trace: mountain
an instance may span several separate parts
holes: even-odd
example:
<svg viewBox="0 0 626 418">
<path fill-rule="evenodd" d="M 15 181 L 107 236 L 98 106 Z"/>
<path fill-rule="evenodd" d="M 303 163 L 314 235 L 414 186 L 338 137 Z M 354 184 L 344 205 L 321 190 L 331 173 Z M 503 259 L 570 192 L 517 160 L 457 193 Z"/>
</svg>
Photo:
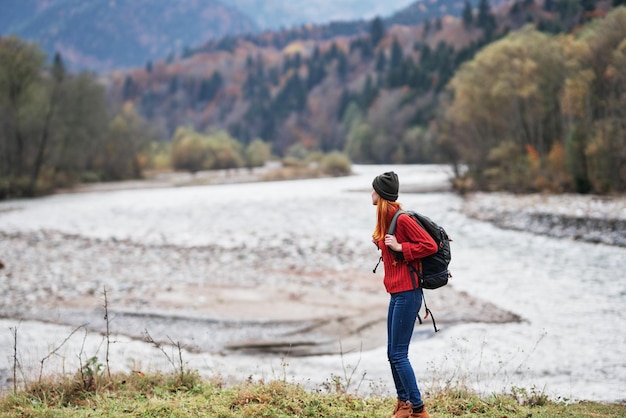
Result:
<svg viewBox="0 0 626 418">
<path fill-rule="evenodd" d="M 259 138 L 271 143 L 274 153 L 282 156 L 305 149 L 326 151 L 347 150 L 355 160 L 370 162 L 432 162 L 435 158 L 435 137 L 430 128 L 437 120 L 439 97 L 445 97 L 445 88 L 459 67 L 485 46 L 532 22 L 544 32 L 568 32 L 593 16 L 580 7 L 555 12 L 528 0 L 507 3 L 503 1 L 477 1 L 471 18 L 460 18 L 465 0 L 429 0 L 428 4 L 416 3 L 390 18 L 300 26 L 285 30 L 222 38 L 191 49 L 174 59 L 155 62 L 153 68 L 138 68 L 110 73 L 104 78 L 111 103 L 132 103 L 163 139 L 171 138 L 180 126 L 191 127 L 199 132 L 224 130 L 245 145 Z M 600 16 L 610 7 L 604 4 L 594 13 Z M 367 144 L 367 150 L 354 148 L 353 143 Z M 436 15 L 436 10 L 446 10 L 445 14 Z M 394 23 L 400 19 L 408 23 Z"/>
<path fill-rule="evenodd" d="M 397 12 L 410 5 L 416 0 L 311 0 L 307 1 L 279 0 L 224 0 L 249 16 L 261 29 L 268 30 L 287 29 L 304 24 L 325 24 L 338 21 L 370 20 L 376 17 L 385 17 Z"/>
<path fill-rule="evenodd" d="M 0 36 L 15 35 L 40 44 L 50 57 L 57 51 L 61 53 L 67 65 L 74 70 L 86 69 L 100 72 L 104 72 L 119 68 L 143 66 L 149 61 L 153 61 L 181 53 L 188 48 L 201 45 L 209 40 L 227 36 L 293 27 L 304 24 L 337 21 L 370 19 L 375 16 L 390 15 L 411 3 L 412 0 L 321 0 L 298 1 L 284 0 L 50 0 L 1 0 L 0 5 Z"/>
<path fill-rule="evenodd" d="M 59 51 L 66 62 L 72 69 L 88 69 L 101 72 L 119 68 L 145 65 L 147 61 L 159 59 L 178 52 L 191 45 L 196 45 L 211 39 L 228 35 L 258 31 L 258 26 L 249 17 L 237 9 L 217 0 L 88 0 L 1 0 L 0 5 L 0 36 L 14 35 L 39 43 L 50 56 Z"/>
</svg>

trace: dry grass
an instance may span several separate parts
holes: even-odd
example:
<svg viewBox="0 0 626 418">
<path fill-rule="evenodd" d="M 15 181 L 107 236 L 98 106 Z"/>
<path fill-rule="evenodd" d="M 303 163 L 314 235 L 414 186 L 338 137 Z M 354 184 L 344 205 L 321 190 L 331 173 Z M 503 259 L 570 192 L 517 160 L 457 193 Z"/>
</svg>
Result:
<svg viewBox="0 0 626 418">
<path fill-rule="evenodd" d="M 91 376 L 91 380 L 85 380 L 86 373 L 46 380 L 30 385 L 17 393 L 7 395 L 0 400 L 0 417 L 7 417 L 132 417 L 239 417 L 243 416 L 270 417 L 388 417 L 395 404 L 395 398 L 373 397 L 364 398 L 328 387 L 309 392 L 301 386 L 281 380 L 249 382 L 227 387 L 217 378 L 202 381 L 196 373 L 146 375 L 139 373 L 106 375 L 100 372 Z M 572 404 L 550 401 L 542 392 L 517 390 L 510 394 L 493 395 L 482 399 L 464 388 L 449 389 L 431 395 L 427 400 L 427 406 L 433 417 L 469 417 L 479 415 L 485 417 L 626 417 L 626 405 L 585 402 Z"/>
</svg>

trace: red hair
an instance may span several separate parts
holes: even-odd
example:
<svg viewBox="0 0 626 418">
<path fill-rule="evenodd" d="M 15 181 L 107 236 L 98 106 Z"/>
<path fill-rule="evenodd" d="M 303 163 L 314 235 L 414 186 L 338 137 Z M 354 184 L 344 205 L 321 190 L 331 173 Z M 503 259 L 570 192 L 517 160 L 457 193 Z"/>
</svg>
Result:
<svg viewBox="0 0 626 418">
<path fill-rule="evenodd" d="M 373 233 L 373 237 L 376 242 L 383 240 L 388 231 L 393 217 L 397 211 L 401 209 L 401 205 L 397 202 L 392 202 L 385 199 L 379 197 L 377 204 L 377 221 L 375 229 Z"/>
</svg>

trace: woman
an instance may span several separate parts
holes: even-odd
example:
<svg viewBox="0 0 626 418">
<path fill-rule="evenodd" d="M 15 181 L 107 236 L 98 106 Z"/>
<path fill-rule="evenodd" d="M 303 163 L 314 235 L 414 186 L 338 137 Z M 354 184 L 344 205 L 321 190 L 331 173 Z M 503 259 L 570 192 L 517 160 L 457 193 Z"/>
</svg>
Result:
<svg viewBox="0 0 626 418">
<path fill-rule="evenodd" d="M 422 302 L 421 292 L 414 289 L 409 270 L 406 262 L 418 264 L 420 259 L 437 252 L 437 245 L 427 232 L 407 215 L 403 214 L 398 217 L 395 235 L 387 235 L 393 215 L 402 207 L 397 201 L 399 185 L 397 174 L 392 171 L 381 174 L 373 180 L 372 204 L 377 206 L 377 221 L 373 236 L 373 241 L 381 251 L 384 265 L 384 285 L 390 296 L 387 325 L 388 337 L 388 347 L 387 352 L 398 400 L 393 417 L 398 418 L 415 417 L 426 418 L 430 417 L 424 406 L 413 369 L 408 358 L 408 350 L 418 312 Z M 390 249 L 403 254 L 405 261 L 398 261 Z"/>
</svg>

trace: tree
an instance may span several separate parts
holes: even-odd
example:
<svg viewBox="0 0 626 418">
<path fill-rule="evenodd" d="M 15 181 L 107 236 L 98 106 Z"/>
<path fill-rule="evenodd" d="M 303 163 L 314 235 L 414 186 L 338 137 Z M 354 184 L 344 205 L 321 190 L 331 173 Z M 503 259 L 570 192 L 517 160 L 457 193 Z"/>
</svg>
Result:
<svg viewBox="0 0 626 418">
<path fill-rule="evenodd" d="M 462 19 L 464 27 L 467 29 L 471 28 L 473 24 L 473 11 L 471 5 L 468 0 L 466 0 L 462 14 Z"/>
<path fill-rule="evenodd" d="M 386 69 L 387 61 L 385 53 L 383 50 L 380 50 L 377 55 L 375 68 L 377 72 L 381 73 Z"/>
<path fill-rule="evenodd" d="M 53 118 L 60 105 L 59 101 L 62 84 L 65 79 L 65 67 L 62 60 L 61 55 L 57 52 L 54 57 L 51 72 L 51 81 L 52 85 L 51 90 L 43 119 L 43 126 L 41 132 L 40 138 L 37 145 L 35 159 L 29 186 L 29 193 L 33 194 L 36 187 L 39 176 L 44 163 L 44 157 L 49 145 L 51 133 L 51 126 Z"/>
<path fill-rule="evenodd" d="M 82 178 L 101 179 L 107 165 L 103 164 L 112 150 L 120 148 L 118 141 L 125 147 L 135 142 L 124 140 L 138 137 L 137 132 L 144 136 L 147 131 L 146 127 L 127 118 L 128 113 L 113 119 L 110 124 L 103 88 L 91 74 L 85 73 L 75 75 L 67 72 L 60 53 L 55 54 L 50 65 L 45 65 L 43 53 L 35 46 L 15 38 L 0 39 L 0 108 L 3 118 L 3 123 L 0 129 L 0 198 L 22 196 L 31 196 L 49 191 L 59 186 L 68 186 Z M 140 169 L 137 158 L 138 147 L 131 147 L 131 151 L 115 154 L 109 161 L 116 160 L 108 166 L 130 162 L 130 170 L 118 170 L 123 178 L 138 176 Z M 137 114 L 135 120 L 142 119 Z"/>
<path fill-rule="evenodd" d="M 205 139 L 192 129 L 182 128 L 178 128 L 174 135 L 172 142 L 172 163 L 174 168 L 180 170 L 186 170 L 194 173 L 203 169 L 208 153 L 208 146 Z"/>
<path fill-rule="evenodd" d="M 95 167 L 102 175 L 103 180 L 120 180 L 128 178 L 139 178 L 141 174 L 141 168 L 138 159 L 139 152 L 148 144 L 147 127 L 132 103 L 128 102 L 123 105 L 118 114 L 111 120 L 107 134 L 100 145 Z"/>
<path fill-rule="evenodd" d="M 443 26 L 443 23 L 441 17 L 437 17 L 436 21 L 435 22 L 435 30 L 438 31 L 442 30 Z"/>
<path fill-rule="evenodd" d="M 27 129 L 25 117 L 25 111 L 33 97 L 34 89 L 40 81 L 40 73 L 43 67 L 44 55 L 35 45 L 24 42 L 15 37 L 0 38 L 0 92 L 5 121 L 2 136 L 4 162 L 1 175 L 8 177 L 10 182 L 26 175 L 26 156 L 31 140 L 27 133 Z"/>
<path fill-rule="evenodd" d="M 341 81 L 345 81 L 345 79 L 348 75 L 350 69 L 349 67 L 349 63 L 345 53 L 341 52 L 340 52 L 337 59 L 337 73 Z"/>
<path fill-rule="evenodd" d="M 579 33 L 579 37 L 587 48 L 577 54 L 577 65 L 575 74 L 581 89 L 568 89 L 564 92 L 579 99 L 575 112 L 569 120 L 568 127 L 572 137 L 571 149 L 578 162 L 576 183 L 583 188 L 605 192 L 610 191 L 623 191 L 626 187 L 626 173 L 621 167 L 626 166 L 626 118 L 626 77 L 623 70 L 626 60 L 626 8 L 617 8 L 609 13 L 605 18 L 592 21 Z"/>
<path fill-rule="evenodd" d="M 251 169 L 255 167 L 262 167 L 266 162 L 270 160 L 271 156 L 271 149 L 270 145 L 258 138 L 255 138 L 246 148 L 244 154 L 245 163 L 246 167 Z"/>
<path fill-rule="evenodd" d="M 374 101 L 378 95 L 379 91 L 373 84 L 371 77 L 368 75 L 362 92 L 361 94 L 360 103 L 363 109 L 368 109 Z"/>
<path fill-rule="evenodd" d="M 393 69 L 398 67 L 401 65 L 403 58 L 403 52 L 402 47 L 396 37 L 394 40 L 392 44 L 391 53 L 390 64 L 390 68 Z"/>
<path fill-rule="evenodd" d="M 497 26 L 494 16 L 491 11 L 491 7 L 488 0 L 480 0 L 478 9 L 477 22 L 478 27 L 482 28 L 484 32 L 486 40 L 491 38 Z"/>
<path fill-rule="evenodd" d="M 370 126 L 365 123 L 361 123 L 355 126 L 354 126 L 348 134 L 348 139 L 346 147 L 346 151 L 351 160 L 360 163 L 367 163 L 372 162 L 372 145 L 374 141 L 374 135 Z"/>
<path fill-rule="evenodd" d="M 377 16 L 373 19 L 371 23 L 370 30 L 371 45 L 375 48 L 384 37 L 385 35 L 385 29 L 384 24 L 381 18 Z"/>
<path fill-rule="evenodd" d="M 478 180 L 488 182 L 497 180 L 497 171 L 489 171 L 496 160 L 489 161 L 490 152 L 506 141 L 516 147 L 518 158 L 526 158 L 526 147 L 530 146 L 541 155 L 546 155 L 555 140 L 561 137 L 562 131 L 558 97 L 567 73 L 562 45 L 555 39 L 531 29 L 526 28 L 486 47 L 456 73 L 450 83 L 455 99 L 447 111 L 448 131 L 457 133 L 459 150 Z"/>
<path fill-rule="evenodd" d="M 105 94 L 104 89 L 97 81 L 92 74 L 85 73 L 69 77 L 63 84 L 61 103 L 57 116 L 60 121 L 59 125 L 64 128 L 59 135 L 55 135 L 54 151 L 51 155 L 53 170 L 53 175 L 62 185 L 64 181 L 72 181 L 80 178 L 84 175 L 93 180 L 102 180 L 102 174 L 96 164 L 97 159 L 102 150 L 101 146 L 107 134 L 110 118 L 105 101 Z"/>
<path fill-rule="evenodd" d="M 424 39 L 429 35 L 431 28 L 431 22 L 429 19 L 425 19 L 423 23 L 422 35 L 422 39 Z"/>
</svg>

